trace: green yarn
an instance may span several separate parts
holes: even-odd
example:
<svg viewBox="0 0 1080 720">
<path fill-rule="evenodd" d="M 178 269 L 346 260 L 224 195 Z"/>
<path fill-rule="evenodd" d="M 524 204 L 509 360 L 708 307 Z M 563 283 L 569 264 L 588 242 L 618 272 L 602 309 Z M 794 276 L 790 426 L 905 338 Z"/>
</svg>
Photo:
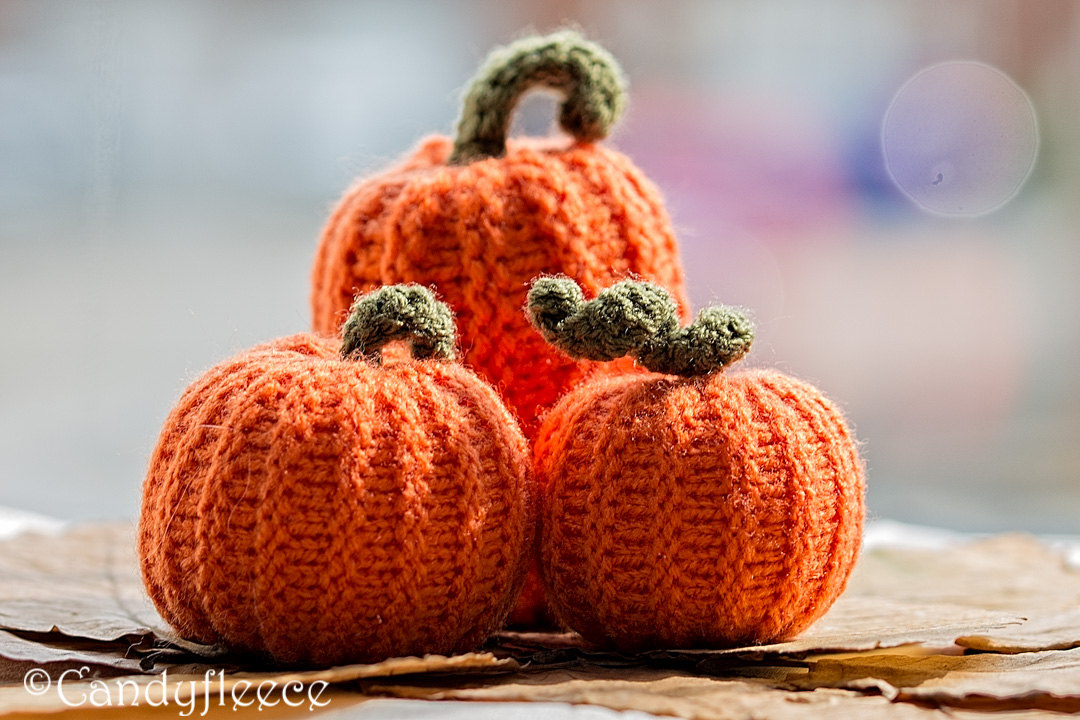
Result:
<svg viewBox="0 0 1080 720">
<path fill-rule="evenodd" d="M 437 300 L 429 288 L 411 284 L 383 287 L 357 297 L 342 330 L 341 356 L 380 360 L 380 349 L 391 341 L 408 340 L 414 359 L 455 359 L 456 330 L 452 312 L 447 305 Z"/>
<path fill-rule="evenodd" d="M 596 300 L 587 303 L 577 283 L 567 278 L 541 277 L 534 281 L 528 295 L 528 307 L 532 321 L 547 341 L 573 356 L 592 360 L 607 361 L 622 357 L 648 344 L 656 337 L 665 337 L 678 330 L 677 310 L 669 295 L 660 287 L 642 282 L 621 282 L 602 292 Z"/>
<path fill-rule="evenodd" d="M 706 307 L 689 326 L 680 327 L 676 305 L 666 290 L 654 284 L 636 281 L 622 281 L 599 293 L 595 300 L 585 301 L 582 292 L 574 281 L 563 277 L 541 277 L 533 282 L 528 295 L 528 312 L 531 320 L 546 340 L 573 357 L 605 361 L 628 355 L 632 356 L 643 366 L 656 372 L 689 377 L 717 372 L 744 356 L 749 351 L 753 338 L 753 326 L 743 313 L 726 306 Z"/>
<path fill-rule="evenodd" d="M 460 165 L 488 157 L 502 157 L 506 150 L 506 141 L 515 107 L 522 95 L 533 87 L 544 86 L 566 94 L 559 113 L 560 126 L 578 140 L 592 142 L 606 137 L 626 106 L 626 84 L 616 61 L 605 49 L 588 41 L 575 31 L 565 30 L 545 36 L 528 37 L 493 50 L 474 78 L 465 96 L 454 146 L 447 163 Z"/>
<path fill-rule="evenodd" d="M 726 306 L 714 306 L 702 310 L 691 324 L 676 331 L 661 341 L 647 344 L 636 357 L 642 365 L 657 372 L 685 376 L 705 375 L 718 371 L 743 357 L 749 351 L 753 338 L 753 325 L 743 313 Z"/>
</svg>

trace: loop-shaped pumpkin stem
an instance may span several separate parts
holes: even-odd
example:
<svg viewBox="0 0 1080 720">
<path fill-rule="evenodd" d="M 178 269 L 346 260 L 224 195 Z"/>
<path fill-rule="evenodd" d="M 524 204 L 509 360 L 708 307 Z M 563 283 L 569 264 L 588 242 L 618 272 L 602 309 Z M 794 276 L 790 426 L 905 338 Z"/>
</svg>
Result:
<svg viewBox="0 0 1080 720">
<path fill-rule="evenodd" d="M 587 302 L 575 281 L 562 277 L 541 277 L 534 281 L 528 295 L 528 313 L 532 322 L 547 341 L 573 357 L 605 361 L 628 355 L 650 370 L 666 374 L 692 376 L 714 373 L 740 359 L 749 351 L 753 338 L 753 325 L 743 313 L 726 306 L 706 307 L 689 326 L 680 327 L 677 306 L 665 288 L 646 282 L 622 281 L 603 291 L 593 300 Z"/>
<path fill-rule="evenodd" d="M 415 359 L 455 359 L 456 330 L 452 312 L 447 305 L 437 300 L 429 288 L 411 284 L 383 287 L 357 297 L 342 330 L 341 356 L 379 360 L 381 349 L 390 341 L 407 340 Z"/>
<path fill-rule="evenodd" d="M 585 39 L 577 32 L 566 30 L 544 36 L 528 37 L 492 51 L 473 79 L 465 96 L 454 145 L 447 163 L 460 165 L 484 158 L 503 156 L 514 110 L 521 97 L 533 87 L 547 87 L 566 94 L 559 112 L 560 126 L 579 141 L 592 142 L 606 137 L 626 106 L 626 84 L 617 62 L 605 49 Z"/>
</svg>

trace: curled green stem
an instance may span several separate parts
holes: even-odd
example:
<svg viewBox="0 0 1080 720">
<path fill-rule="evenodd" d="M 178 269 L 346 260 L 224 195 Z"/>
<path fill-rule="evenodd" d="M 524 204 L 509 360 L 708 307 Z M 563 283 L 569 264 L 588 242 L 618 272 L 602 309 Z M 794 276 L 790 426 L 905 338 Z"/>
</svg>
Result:
<svg viewBox="0 0 1080 720">
<path fill-rule="evenodd" d="M 636 281 L 622 281 L 599 293 L 595 299 L 587 302 L 575 281 L 561 277 L 541 277 L 534 281 L 528 295 L 528 312 L 532 322 L 546 340 L 573 357 L 605 361 L 628 355 L 650 370 L 666 374 L 692 376 L 714 373 L 740 359 L 749 351 L 753 338 L 753 325 L 742 312 L 726 306 L 706 307 L 689 326 L 680 327 L 676 304 L 666 290 L 654 284 Z"/>
<path fill-rule="evenodd" d="M 559 112 L 559 124 L 578 141 L 593 142 L 606 137 L 624 109 L 626 102 L 625 81 L 617 63 L 607 51 L 573 31 L 565 30 L 545 36 L 528 37 L 493 50 L 472 81 L 464 99 L 455 142 L 447 163 L 460 166 L 482 158 L 503 156 L 514 110 L 521 97 L 533 87 L 546 87 L 562 92 L 565 96 Z"/>
<path fill-rule="evenodd" d="M 379 360 L 381 350 L 387 343 L 400 340 L 407 341 L 415 359 L 455 359 L 456 329 L 452 313 L 447 305 L 437 300 L 430 289 L 417 285 L 408 284 L 383 287 L 357 297 L 342 330 L 341 356 L 345 358 L 356 357 Z"/>
</svg>

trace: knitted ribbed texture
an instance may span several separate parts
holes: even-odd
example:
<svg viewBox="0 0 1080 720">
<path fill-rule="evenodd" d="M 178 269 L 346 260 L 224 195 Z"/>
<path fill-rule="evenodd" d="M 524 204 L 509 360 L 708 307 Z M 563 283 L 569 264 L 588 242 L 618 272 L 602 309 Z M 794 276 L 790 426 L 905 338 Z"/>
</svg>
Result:
<svg viewBox="0 0 1080 720">
<path fill-rule="evenodd" d="M 532 538 L 527 446 L 514 420 L 493 391 L 462 365 L 443 360 L 372 361 L 341 357 L 341 341 L 308 334 L 284 338 L 245 352 L 211 369 L 189 387 L 166 420 L 145 481 L 138 544 L 144 583 L 159 612 L 182 636 L 204 642 L 220 642 L 283 662 L 323 665 L 473 649 L 505 620 L 521 585 Z"/>
<path fill-rule="evenodd" d="M 312 271 L 313 328 L 324 334 L 337 334 L 355 294 L 384 285 L 408 282 L 435 287 L 456 313 L 463 362 L 492 384 L 519 419 L 526 437 L 534 436 L 540 414 L 582 378 L 593 372 L 625 372 L 634 366 L 629 360 L 606 364 L 570 359 L 544 342 L 521 312 L 530 280 L 542 274 L 564 274 L 577 280 L 591 294 L 626 276 L 652 279 L 673 291 L 684 314 L 689 310 L 675 236 L 658 190 L 625 156 L 599 144 L 625 106 L 624 82 L 616 63 L 606 52 L 572 33 L 562 32 L 543 38 L 528 38 L 492 52 L 465 94 L 456 142 L 444 137 L 426 138 L 406 160 L 379 175 L 362 179 L 348 189 L 323 229 Z M 566 94 L 559 120 L 575 140 L 504 140 L 516 101 L 532 86 L 554 87 Z M 539 582 L 531 582 L 511 620 L 527 626 L 544 618 Z"/>
<path fill-rule="evenodd" d="M 598 365 L 570 359 L 545 343 L 521 312 L 530 280 L 541 274 L 564 274 L 578 281 L 590 295 L 620 279 L 635 276 L 654 281 L 672 290 L 683 312 L 688 309 L 675 237 L 658 191 L 625 156 L 593 142 L 554 139 L 510 141 L 502 154 L 485 142 L 486 152 L 465 152 L 466 156 L 502 155 L 449 166 L 452 141 L 441 136 L 425 139 L 409 159 L 382 174 L 361 180 L 348 190 L 324 228 L 314 263 L 312 298 L 314 330 L 326 334 L 337 333 L 356 292 L 407 281 L 435 287 L 456 314 L 464 363 L 494 384 L 521 421 L 527 437 L 534 433 L 539 413 Z M 609 55 L 571 33 L 559 33 L 548 38 L 532 38 L 494 52 L 469 91 L 459 126 L 461 146 L 475 147 L 470 138 L 493 134 L 476 128 L 502 125 L 520 94 L 531 84 L 558 86 L 575 98 L 574 87 L 588 87 L 589 106 L 607 104 L 613 122 L 622 103 L 618 71 Z M 611 122 L 592 123 L 567 119 L 575 132 L 583 126 L 606 129 Z M 512 88 L 498 83 L 500 68 L 511 80 Z M 590 131 L 587 140 L 599 140 L 603 133 Z M 502 119 L 482 120 L 499 109 Z"/>
<path fill-rule="evenodd" d="M 742 313 L 723 307 L 706 309 L 687 329 L 673 326 L 671 300 L 660 287 L 627 281 L 585 303 L 562 278 L 535 282 L 528 313 L 550 340 L 570 352 L 597 357 L 627 353 L 696 378 L 657 373 L 590 378 L 548 412 L 534 445 L 534 467 L 541 494 L 540 563 L 550 605 L 561 621 L 591 641 L 630 650 L 670 647 L 719 646 L 773 641 L 797 634 L 825 612 L 842 591 L 858 554 L 864 511 L 864 483 L 855 443 L 838 410 L 812 386 L 771 370 L 726 375 L 719 371 L 749 350 L 753 329 Z"/>
<path fill-rule="evenodd" d="M 858 553 L 864 512 L 862 475 L 855 445 L 838 411 L 813 387 L 776 372 L 758 371 L 687 379 L 661 375 L 608 377 L 585 383 L 559 403 L 547 417 L 534 447 L 535 469 L 541 495 L 541 568 L 551 607 L 561 621 L 591 641 L 630 650 L 671 647 L 720 646 L 774 641 L 795 635 L 824 613 L 843 590 Z"/>
<path fill-rule="evenodd" d="M 541 413 L 589 373 L 624 373 L 634 366 L 629 360 L 606 364 L 570 359 L 544 342 L 521 312 L 530 280 L 541 274 L 564 274 L 579 281 L 589 295 L 627 276 L 645 278 L 666 286 L 676 297 L 683 316 L 689 309 L 675 236 L 658 190 L 624 155 L 596 143 L 605 136 L 625 106 L 624 81 L 615 61 L 606 52 L 573 33 L 563 32 L 543 38 L 528 38 L 493 51 L 466 92 L 456 140 L 438 136 L 425 139 L 409 157 L 381 174 L 359 180 L 345 193 L 322 232 L 312 270 L 313 328 L 324 334 L 337 334 L 354 295 L 384 285 L 408 282 L 435 287 L 453 309 L 457 320 L 464 363 L 493 384 L 520 421 L 527 438 L 535 433 Z M 566 94 L 559 120 L 574 140 L 504 140 L 516 101 L 532 86 L 552 87 Z M 544 617 L 540 592 L 527 592 L 511 620 L 526 626 Z"/>
</svg>

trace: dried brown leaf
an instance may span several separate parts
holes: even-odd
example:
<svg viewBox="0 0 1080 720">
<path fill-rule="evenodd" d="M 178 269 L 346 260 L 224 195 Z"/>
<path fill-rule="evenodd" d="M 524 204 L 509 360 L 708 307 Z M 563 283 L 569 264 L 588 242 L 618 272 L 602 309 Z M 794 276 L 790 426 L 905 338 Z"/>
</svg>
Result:
<svg viewBox="0 0 1080 720">
<path fill-rule="evenodd" d="M 135 556 L 134 529 L 130 523 L 77 526 L 63 533 L 23 533 L 0 543 L 0 631 L 0 658 L 4 658 L 8 674 L 17 670 L 18 663 L 47 665 L 60 668 L 80 662 L 96 668 L 111 667 L 113 671 L 134 672 L 152 667 L 137 656 L 150 654 L 165 661 L 178 652 L 161 647 L 165 645 L 207 658 L 220 657 L 222 649 L 177 639 L 159 616 L 143 590 Z"/>
<path fill-rule="evenodd" d="M 721 649 L 666 649 L 636 656 L 639 664 L 655 660 L 692 659 L 696 662 L 713 657 L 783 655 L 800 657 L 813 653 L 872 650 L 914 644 L 937 648 L 951 647 L 958 635 L 977 633 L 1023 623 L 1023 618 L 1010 613 L 953 605 L 900 602 L 874 597 L 844 597 L 820 620 L 807 631 L 791 641 L 753 646 L 744 646 Z M 611 653 L 587 645 L 576 634 L 502 633 L 494 650 L 516 653 L 515 657 L 537 664 L 562 664 L 570 657 L 633 663 L 634 656 Z"/>
<path fill-rule="evenodd" d="M 1080 647 L 1080 571 L 1068 565 L 1066 557 L 1030 536 L 1012 534 L 992 537 L 942 551 L 883 549 L 867 553 L 856 568 L 849 587 L 849 596 L 877 596 L 917 602 L 942 602 L 978 608 L 1016 612 L 1027 619 L 1023 624 L 985 632 L 958 633 L 957 644 L 974 649 L 1010 653 Z"/>
<path fill-rule="evenodd" d="M 1020 708 L 1066 711 L 1080 711 L 1080 648 L 1072 650 L 1005 655 L 998 654 L 946 655 L 864 654 L 837 658 L 824 658 L 810 662 L 807 674 L 800 676 L 794 673 L 788 678 L 793 684 L 806 688 L 832 687 L 854 689 L 875 686 L 889 696 L 918 702 L 979 708 L 985 710 Z"/>
<path fill-rule="evenodd" d="M 984 711 L 973 710 L 952 707 L 948 708 L 949 717 L 953 720 L 1063 720 L 1063 715 L 1057 712 L 1044 710 L 1020 710 L 996 709 L 990 714 Z"/>
<path fill-rule="evenodd" d="M 67 665 L 85 664 L 95 666 L 106 666 L 129 672 L 139 672 L 143 670 L 138 657 L 126 657 L 124 649 L 113 643 L 68 638 L 58 634 L 52 634 L 46 637 L 27 638 L 8 632 L 0 630 L 0 656 L 13 664 L 19 664 L 27 668 L 56 663 Z"/>
<path fill-rule="evenodd" d="M 699 676 L 668 670 L 641 668 L 590 668 L 571 670 L 555 670 L 515 676 L 482 686 L 444 687 L 373 683 L 366 684 L 367 691 L 398 697 L 490 701 L 537 701 L 600 705 L 616 710 L 635 710 L 657 714 L 704 720 L 820 719 L 841 720 L 847 718 L 862 720 L 916 720 L 943 719 L 949 716 L 939 711 L 908 705 L 896 705 L 879 696 L 868 696 L 855 692 L 831 689 L 795 693 L 777 689 L 764 682 L 744 679 L 736 680 Z"/>
<path fill-rule="evenodd" d="M 1005 655 L 995 654 L 979 654 L 958 658 L 952 671 L 938 678 L 930 678 L 916 686 L 901 689 L 900 699 L 944 704 L 981 709 L 1032 708 L 1066 712 L 1080 712 L 1080 648 L 1070 650 Z"/>
<path fill-rule="evenodd" d="M 802 655 L 821 652 L 870 650 L 910 644 L 921 644 L 932 647 L 950 647 L 958 635 L 974 633 L 968 628 L 981 627 L 988 630 L 1021 623 L 1023 619 L 1011 613 L 990 611 L 960 605 L 902 602 L 884 598 L 851 596 L 841 598 L 825 616 L 800 636 L 790 641 L 728 651 Z"/>
<path fill-rule="evenodd" d="M 855 568 L 847 590 L 847 596 L 885 597 L 900 601 L 952 604 L 1031 615 L 1038 609 L 1043 615 L 1074 609 L 1080 604 L 1080 571 L 1069 567 L 1065 557 L 1030 535 L 1008 534 L 995 536 L 944 550 L 878 549 L 865 553 Z"/>
<path fill-rule="evenodd" d="M 984 651 L 1004 653 L 1016 653 L 1035 652 L 1045 650 L 1064 650 L 1080 646 L 1080 607 L 1069 611 L 1047 614 L 1035 613 L 1025 622 L 1018 627 L 996 630 L 990 633 L 966 635 L 957 638 L 957 644 L 967 648 Z"/>
<path fill-rule="evenodd" d="M 111 642 L 130 636 L 154 635 L 171 638 L 172 634 L 144 593 L 135 558 L 134 530 L 130 523 L 77 526 L 62 534 L 23 533 L 0 544 L 0 629 L 35 632 L 58 632 L 68 636 Z"/>
<path fill-rule="evenodd" d="M 373 678 L 384 678 L 408 675 L 426 676 L 459 675 L 479 672 L 486 673 L 494 672 L 505 673 L 519 670 L 519 664 L 511 659 L 500 659 L 489 653 L 466 653 L 452 656 L 428 655 L 421 657 L 397 657 L 377 663 L 347 665 L 318 670 L 283 672 L 232 673 L 226 677 L 226 683 L 245 679 L 272 680 L 280 684 L 299 682 L 306 684 L 321 681 L 329 683 L 341 683 Z"/>
</svg>

